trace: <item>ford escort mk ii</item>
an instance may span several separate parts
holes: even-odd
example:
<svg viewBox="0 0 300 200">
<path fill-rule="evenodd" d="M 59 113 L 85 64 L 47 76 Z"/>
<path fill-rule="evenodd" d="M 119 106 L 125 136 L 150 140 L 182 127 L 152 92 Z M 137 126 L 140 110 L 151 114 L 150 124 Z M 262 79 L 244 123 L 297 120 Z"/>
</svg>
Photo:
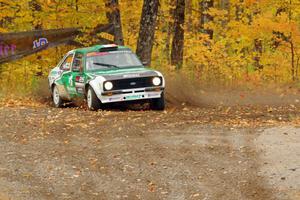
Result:
<svg viewBox="0 0 300 200">
<path fill-rule="evenodd" d="M 151 109 L 158 110 L 164 110 L 165 106 L 164 94 L 165 82 L 163 75 L 159 72 L 145 67 L 136 55 L 128 47 L 113 45 L 97 45 L 92 47 L 73 50 L 67 53 L 57 66 L 49 73 L 49 86 L 55 107 L 62 107 L 66 101 L 71 101 L 76 98 L 85 98 L 89 109 L 94 110 L 101 109 L 106 104 L 121 102 L 131 102 L 140 103 L 149 102 Z"/>
</svg>

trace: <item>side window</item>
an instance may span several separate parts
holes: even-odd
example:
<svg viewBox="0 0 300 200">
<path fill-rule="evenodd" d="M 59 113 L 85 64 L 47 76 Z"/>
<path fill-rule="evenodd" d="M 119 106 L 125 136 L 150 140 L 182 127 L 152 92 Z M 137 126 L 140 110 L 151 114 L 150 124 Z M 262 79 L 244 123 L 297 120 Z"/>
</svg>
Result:
<svg viewBox="0 0 300 200">
<path fill-rule="evenodd" d="M 79 53 L 76 53 L 74 59 L 72 69 L 73 72 L 80 72 L 82 69 L 82 65 L 83 61 L 82 63 L 83 58 L 83 54 Z"/>
<path fill-rule="evenodd" d="M 70 54 L 64 61 L 61 65 L 60 68 L 61 70 L 68 71 L 70 70 L 73 58 L 73 54 Z"/>
</svg>

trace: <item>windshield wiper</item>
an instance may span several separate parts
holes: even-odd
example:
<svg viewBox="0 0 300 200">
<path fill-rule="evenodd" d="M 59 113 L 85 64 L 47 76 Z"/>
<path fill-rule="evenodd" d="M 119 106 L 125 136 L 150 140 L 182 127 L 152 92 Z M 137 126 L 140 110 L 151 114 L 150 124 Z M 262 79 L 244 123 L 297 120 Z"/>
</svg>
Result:
<svg viewBox="0 0 300 200">
<path fill-rule="evenodd" d="M 139 65 L 135 66 L 124 66 L 124 68 L 134 68 L 141 67 L 145 68 L 146 67 L 142 65 Z"/>
<path fill-rule="evenodd" d="M 92 64 L 106 67 L 111 68 L 115 68 L 119 69 L 121 68 L 115 65 L 103 63 L 94 63 Z"/>
</svg>

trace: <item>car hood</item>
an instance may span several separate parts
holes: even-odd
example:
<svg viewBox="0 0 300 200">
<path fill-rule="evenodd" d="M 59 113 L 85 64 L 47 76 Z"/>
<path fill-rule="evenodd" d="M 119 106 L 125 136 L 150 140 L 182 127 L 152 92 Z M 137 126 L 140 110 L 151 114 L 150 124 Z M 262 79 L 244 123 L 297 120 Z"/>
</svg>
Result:
<svg viewBox="0 0 300 200">
<path fill-rule="evenodd" d="M 91 78 L 95 78 L 99 76 L 101 76 L 105 78 L 107 80 L 114 80 L 132 78 L 145 77 L 154 76 L 158 76 L 159 74 L 159 73 L 153 70 L 146 68 L 128 68 L 126 69 L 119 69 L 107 70 L 103 71 L 91 72 L 87 73 Z"/>
</svg>

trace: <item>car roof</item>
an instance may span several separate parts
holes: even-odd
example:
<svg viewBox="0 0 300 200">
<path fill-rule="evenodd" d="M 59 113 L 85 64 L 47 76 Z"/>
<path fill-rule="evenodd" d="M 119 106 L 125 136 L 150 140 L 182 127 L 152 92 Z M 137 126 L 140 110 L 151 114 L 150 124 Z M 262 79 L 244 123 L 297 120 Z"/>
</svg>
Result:
<svg viewBox="0 0 300 200">
<path fill-rule="evenodd" d="M 99 50 L 103 48 L 118 47 L 117 51 L 122 50 L 130 50 L 131 52 L 131 49 L 125 46 L 121 46 L 115 45 L 111 44 L 113 45 L 96 45 L 89 47 L 77 49 L 75 49 L 69 52 L 70 53 L 81 53 L 85 54 L 93 52 L 99 52 Z M 109 53 L 109 50 L 108 51 Z"/>
</svg>

